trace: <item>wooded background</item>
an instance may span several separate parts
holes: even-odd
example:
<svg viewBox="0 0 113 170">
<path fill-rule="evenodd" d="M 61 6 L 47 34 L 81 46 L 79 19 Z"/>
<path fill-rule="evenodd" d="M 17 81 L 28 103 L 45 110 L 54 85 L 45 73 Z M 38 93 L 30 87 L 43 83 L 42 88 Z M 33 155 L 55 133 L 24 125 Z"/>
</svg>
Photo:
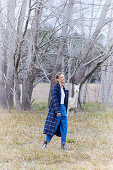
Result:
<svg viewBox="0 0 113 170">
<path fill-rule="evenodd" d="M 20 109 L 27 110 L 31 109 L 32 101 L 32 93 L 35 86 L 40 82 L 46 82 L 50 83 L 50 91 L 55 82 L 55 75 L 58 71 L 62 71 L 65 74 L 69 90 L 72 83 L 72 97 L 74 92 L 73 90 L 74 84 L 80 84 L 80 93 L 83 83 L 84 85 L 83 100 L 84 104 L 86 102 L 87 84 L 90 83 L 100 83 L 101 100 L 104 105 L 112 104 L 112 95 L 111 90 L 113 79 L 113 59 L 112 55 L 113 39 L 113 0 L 54 0 L 5 0 L 7 1 L 0 0 L 0 107 L 10 109 L 14 108 L 14 103 L 16 103 L 16 109 Z M 21 84 L 23 88 L 19 88 Z M 49 102 L 50 100 L 50 94 L 49 96 Z M 22 103 L 21 99 L 22 96 Z"/>
</svg>

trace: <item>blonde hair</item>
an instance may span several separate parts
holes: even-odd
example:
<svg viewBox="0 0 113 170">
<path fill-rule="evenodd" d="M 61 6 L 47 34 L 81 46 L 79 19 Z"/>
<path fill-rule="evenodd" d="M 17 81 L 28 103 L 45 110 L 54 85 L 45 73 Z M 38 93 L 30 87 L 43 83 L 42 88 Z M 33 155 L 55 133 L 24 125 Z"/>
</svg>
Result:
<svg viewBox="0 0 113 170">
<path fill-rule="evenodd" d="M 57 80 L 62 73 L 63 72 L 58 72 L 56 75 L 56 83 L 57 81 Z"/>
</svg>

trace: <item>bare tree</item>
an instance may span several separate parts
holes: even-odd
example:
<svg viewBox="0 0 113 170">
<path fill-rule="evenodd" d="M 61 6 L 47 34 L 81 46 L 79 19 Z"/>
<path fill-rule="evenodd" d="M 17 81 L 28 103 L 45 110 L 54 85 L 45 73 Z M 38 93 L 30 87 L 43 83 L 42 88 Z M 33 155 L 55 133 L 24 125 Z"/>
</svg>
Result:
<svg viewBox="0 0 113 170">
<path fill-rule="evenodd" d="M 102 100 L 103 104 L 107 105 L 111 103 L 112 105 L 112 93 L 111 89 L 112 90 L 113 74 L 113 57 L 112 55 L 102 64 L 101 69 L 101 90 Z M 105 47 L 107 51 L 110 47 L 112 43 L 113 45 L 113 24 L 110 22 L 108 25 L 108 30 L 107 41 Z M 112 9 L 111 11 L 111 18 L 112 16 Z"/>
<path fill-rule="evenodd" d="M 16 6 L 15 0 L 7 0 L 7 22 L 3 21 L 2 14 L 2 9 L 0 15 L 1 19 L 0 34 L 1 41 L 0 48 L 0 56 L 1 54 L 0 63 L 1 68 L 0 77 L 0 81 L 2 85 L 0 88 L 3 91 L 1 97 L 1 107 L 4 102 L 4 107 L 11 109 L 14 105 L 14 91 L 15 93 L 16 105 L 16 109 L 20 109 L 21 105 L 20 96 L 21 98 L 20 81 L 22 84 L 22 109 L 31 109 L 32 101 L 31 102 L 32 93 L 33 89 L 37 82 L 46 78 L 51 84 L 50 91 L 55 82 L 55 74 L 59 71 L 63 71 L 68 78 L 68 84 L 72 81 L 72 84 L 80 84 L 80 88 L 101 64 L 106 60 L 111 62 L 111 59 L 107 60 L 112 54 L 112 44 L 109 45 L 106 50 L 101 49 L 97 43 L 99 35 L 104 27 L 113 20 L 111 15 L 108 19 L 107 16 L 111 1 L 112 0 L 105 0 L 100 15 L 99 20 L 95 22 L 93 18 L 94 14 L 95 8 L 94 0 L 91 9 L 88 11 L 92 11 L 91 18 L 91 24 L 86 27 L 89 29 L 89 36 L 85 30 L 86 25 L 89 22 L 85 22 L 85 11 L 87 7 L 85 9 L 85 5 L 81 0 L 76 2 L 73 0 L 58 2 L 59 5 L 52 1 L 46 0 L 33 0 L 22 0 L 19 4 L 18 13 L 15 12 Z M 94 31 L 93 25 L 94 21 L 96 26 Z M 49 103 L 51 97 L 49 94 Z M 80 14 L 78 17 L 78 12 Z"/>
<path fill-rule="evenodd" d="M 90 57 L 89 55 L 92 49 L 93 48 L 99 34 L 102 29 L 108 22 L 106 22 L 106 19 L 105 19 L 107 15 L 111 2 L 111 0 L 106 0 L 101 13 L 99 19 L 98 23 L 94 32 L 89 42 L 88 43 L 86 51 L 84 52 L 84 56 L 82 57 L 83 59 L 80 63 L 77 71 L 75 71 L 76 73 L 76 77 L 75 84 L 79 84 L 80 80 L 81 82 L 82 77 L 84 77 L 85 71 L 87 69 L 85 65 L 82 64 L 86 63 L 90 58 Z"/>
<path fill-rule="evenodd" d="M 0 24 L 1 22 L 0 27 L 0 107 L 7 108 L 6 92 L 5 88 L 5 84 L 4 71 L 4 64 L 3 66 L 4 60 L 4 54 L 3 56 L 4 52 L 3 45 L 4 36 L 4 32 L 3 28 L 4 30 L 2 19 L 2 11 L 1 4 L 1 0 L 0 1 Z"/>
<path fill-rule="evenodd" d="M 16 4 L 15 0 L 7 0 L 7 22 L 6 31 L 7 43 L 6 41 L 7 45 L 7 66 L 6 83 L 6 89 L 7 99 L 8 109 L 13 108 L 14 104 L 13 96 L 14 84 L 14 60 L 13 55 L 14 57 L 15 43 L 15 35 L 14 37 L 15 29 L 15 10 Z"/>
<path fill-rule="evenodd" d="M 18 19 L 17 28 L 16 39 L 16 43 L 14 57 L 14 75 L 15 91 L 16 107 L 18 109 L 22 108 L 21 107 L 20 102 L 20 98 L 21 92 L 19 84 L 18 74 L 21 55 L 21 50 L 22 44 L 24 40 L 25 35 L 27 30 L 28 25 L 29 17 L 31 11 L 30 6 L 31 8 L 31 0 L 29 0 L 28 18 L 27 19 L 25 25 L 25 29 L 24 27 L 25 17 L 27 5 L 28 1 L 27 0 L 23 0 L 22 3 L 20 10 L 19 16 Z"/>
<path fill-rule="evenodd" d="M 51 90 L 51 89 L 55 83 L 55 76 L 57 72 L 62 70 L 63 53 L 64 52 L 67 40 L 68 34 L 69 25 L 72 13 L 73 6 L 74 4 L 74 0 L 69 0 L 66 5 L 65 8 L 63 19 L 62 25 L 62 29 L 60 41 L 59 48 L 57 56 L 56 64 L 54 69 L 51 81 L 50 92 Z M 50 103 L 51 95 L 49 91 L 49 97 L 48 104 Z"/>
<path fill-rule="evenodd" d="M 80 62 L 78 66 L 78 69 L 76 69 L 73 75 L 72 79 L 74 79 L 74 84 L 80 84 L 81 82 L 81 85 L 87 80 L 86 77 L 89 78 L 88 74 L 89 75 L 91 76 L 94 73 L 92 70 L 96 70 L 94 69 L 96 67 L 93 67 L 89 73 L 88 72 L 86 76 L 85 77 L 85 73 L 87 69 L 87 65 L 86 63 L 90 61 L 88 60 L 92 60 L 91 56 L 90 55 L 91 52 L 97 39 L 99 34 L 104 26 L 110 22 L 110 20 L 106 19 L 107 13 L 108 13 L 111 2 L 111 0 L 108 1 L 106 0 L 103 7 L 100 15 L 99 20 L 98 22 L 95 30 L 87 45 L 87 49 L 84 51 L 84 55 L 82 56 L 82 60 Z M 101 64 L 97 64 L 98 66 Z M 92 72 L 92 73 L 91 75 L 91 71 Z"/>
<path fill-rule="evenodd" d="M 36 1 L 35 8 L 35 14 L 33 18 L 31 30 L 31 34 L 29 43 L 29 47 L 27 59 L 27 63 L 26 61 L 27 67 L 28 69 L 24 72 L 24 76 L 22 90 L 22 109 L 25 110 L 31 109 L 31 99 L 33 88 L 33 83 L 35 79 L 35 77 L 37 73 L 38 69 L 36 65 L 36 61 L 38 50 L 37 42 L 39 38 L 39 31 L 41 16 L 43 8 L 44 2 L 43 0 L 39 0 L 41 1 Z"/>
</svg>

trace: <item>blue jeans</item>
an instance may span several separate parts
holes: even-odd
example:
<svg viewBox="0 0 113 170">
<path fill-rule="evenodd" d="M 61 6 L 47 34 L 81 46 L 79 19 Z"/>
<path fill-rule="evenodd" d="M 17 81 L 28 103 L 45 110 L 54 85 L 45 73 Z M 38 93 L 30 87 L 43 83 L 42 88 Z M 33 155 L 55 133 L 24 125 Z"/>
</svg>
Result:
<svg viewBox="0 0 113 170">
<path fill-rule="evenodd" d="M 60 110 L 61 116 L 58 117 L 57 121 L 56 130 L 54 131 L 56 131 L 60 123 L 61 140 L 61 144 L 66 144 L 66 138 L 68 126 L 67 117 L 66 109 L 64 104 L 61 104 L 61 106 Z M 47 134 L 46 137 L 46 141 L 49 142 L 51 141 L 49 140 L 51 140 L 53 136 Z"/>
</svg>

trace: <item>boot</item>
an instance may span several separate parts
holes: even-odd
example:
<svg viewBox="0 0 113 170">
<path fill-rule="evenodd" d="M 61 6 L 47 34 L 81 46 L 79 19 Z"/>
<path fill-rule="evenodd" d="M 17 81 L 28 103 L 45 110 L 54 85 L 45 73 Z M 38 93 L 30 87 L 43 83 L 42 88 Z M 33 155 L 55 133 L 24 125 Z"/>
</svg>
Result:
<svg viewBox="0 0 113 170">
<path fill-rule="evenodd" d="M 61 144 L 61 149 L 66 150 L 67 149 L 66 144 Z"/>
<path fill-rule="evenodd" d="M 42 149 L 45 149 L 47 145 L 47 141 L 44 141 L 43 146 L 42 144 Z"/>
</svg>

